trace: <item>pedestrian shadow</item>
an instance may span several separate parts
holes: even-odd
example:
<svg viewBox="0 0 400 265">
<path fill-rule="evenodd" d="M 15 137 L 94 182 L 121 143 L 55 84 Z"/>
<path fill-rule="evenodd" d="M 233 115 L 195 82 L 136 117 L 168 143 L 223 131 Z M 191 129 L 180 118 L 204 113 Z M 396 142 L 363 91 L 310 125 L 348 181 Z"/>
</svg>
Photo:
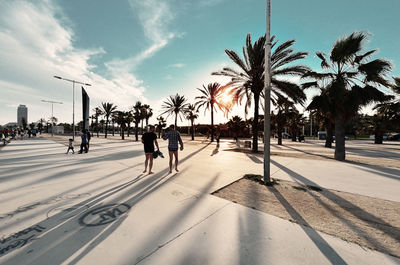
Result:
<svg viewBox="0 0 400 265">
<path fill-rule="evenodd" d="M 220 148 L 219 144 L 217 144 L 215 150 L 214 148 L 210 156 L 212 156 L 216 155 L 219 151 L 219 146 Z"/>
<path fill-rule="evenodd" d="M 131 208 L 146 197 L 159 189 L 166 184 L 172 181 L 178 174 L 168 175 L 169 167 L 160 172 L 152 175 L 146 175 L 140 174 L 134 179 L 111 188 L 63 210 L 47 219 L 29 227 L 21 231 L 16 232 L 7 237 L 3 237 L 0 241 L 0 257 L 8 254 L 16 250 L 20 251 L 18 255 L 11 255 L 9 259 L 4 259 L 4 264 L 45 264 L 50 260 L 55 264 L 60 264 L 66 261 L 73 255 L 80 252 L 70 264 L 75 264 L 101 242 L 116 230 L 125 219 Z M 83 217 L 87 217 L 88 213 L 93 214 L 93 213 L 102 214 L 99 225 L 88 225 Z M 207 145 L 191 153 L 180 161 L 183 163 L 207 147 Z M 108 212 L 104 213 L 98 207 L 115 207 L 113 208 L 107 208 Z M 31 249 L 24 253 L 18 249 L 23 247 Z M 110 218 L 114 218 L 113 222 L 107 223 L 102 222 Z M 83 250 L 81 249 L 89 243 Z M 173 222 L 177 223 L 177 219 Z"/>
</svg>

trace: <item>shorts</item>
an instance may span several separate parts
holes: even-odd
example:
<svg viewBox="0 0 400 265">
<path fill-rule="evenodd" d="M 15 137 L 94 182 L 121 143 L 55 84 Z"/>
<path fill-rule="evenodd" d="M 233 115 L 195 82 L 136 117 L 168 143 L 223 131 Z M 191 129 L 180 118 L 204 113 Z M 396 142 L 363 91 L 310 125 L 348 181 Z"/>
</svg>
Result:
<svg viewBox="0 0 400 265">
<path fill-rule="evenodd" d="M 168 146 L 168 150 L 171 152 L 175 152 L 178 151 L 178 148 L 176 147 L 177 148 L 173 147 L 175 148 L 169 147 Z"/>
<path fill-rule="evenodd" d="M 144 146 L 144 151 L 147 155 L 147 153 L 151 153 L 151 155 L 154 151 L 154 146 Z"/>
</svg>

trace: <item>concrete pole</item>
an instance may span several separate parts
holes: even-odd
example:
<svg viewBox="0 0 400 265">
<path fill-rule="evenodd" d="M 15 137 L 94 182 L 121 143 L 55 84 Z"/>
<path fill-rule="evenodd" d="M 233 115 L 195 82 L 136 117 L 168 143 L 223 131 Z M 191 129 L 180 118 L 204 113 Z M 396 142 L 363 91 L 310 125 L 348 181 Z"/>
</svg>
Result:
<svg viewBox="0 0 400 265">
<path fill-rule="evenodd" d="M 75 104 L 74 89 L 75 81 L 72 81 L 73 85 L 73 142 L 75 138 L 75 127 L 74 114 Z"/>
<path fill-rule="evenodd" d="M 271 85 L 270 66 L 271 64 L 270 59 L 271 55 L 270 26 L 271 4 L 271 0 L 267 0 L 266 21 L 266 29 L 265 52 L 265 66 L 264 89 L 264 98 L 265 102 L 264 107 L 264 113 L 265 117 L 264 122 L 264 182 L 267 184 L 271 182 L 270 175 L 270 137 L 271 139 L 270 124 L 271 119 L 270 112 L 270 101 Z"/>
<path fill-rule="evenodd" d="M 51 117 L 52 121 L 52 130 L 51 128 L 52 132 L 52 136 L 53 138 L 54 130 L 54 122 L 53 107 L 53 103 L 54 105 L 53 101 L 51 104 L 52 108 L 52 113 Z"/>
</svg>

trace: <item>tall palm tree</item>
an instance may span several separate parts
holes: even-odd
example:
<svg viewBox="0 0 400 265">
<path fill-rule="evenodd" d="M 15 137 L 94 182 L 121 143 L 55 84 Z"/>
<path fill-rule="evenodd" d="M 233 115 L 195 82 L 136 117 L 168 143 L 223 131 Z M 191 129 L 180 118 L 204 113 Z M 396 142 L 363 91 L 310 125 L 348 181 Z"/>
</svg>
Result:
<svg viewBox="0 0 400 265">
<path fill-rule="evenodd" d="M 166 127 L 166 120 L 161 116 L 157 118 L 158 124 L 157 123 L 158 138 L 162 137 L 161 136 L 161 131 L 164 130 L 162 129 Z"/>
<path fill-rule="evenodd" d="M 253 45 L 251 38 L 251 34 L 247 34 L 246 44 L 243 48 L 243 60 L 235 51 L 226 49 L 225 51 L 229 58 L 241 69 L 238 71 L 227 66 L 220 71 L 212 73 L 214 75 L 221 75 L 230 77 L 233 89 L 234 99 L 237 103 L 241 104 L 243 98 L 246 98 L 245 107 L 246 115 L 250 106 L 254 103 L 254 116 L 252 129 L 253 143 L 253 152 L 257 152 L 258 148 L 258 133 L 259 109 L 260 99 L 263 95 L 264 83 L 264 68 L 265 46 L 265 36 L 260 37 Z M 286 41 L 275 48 L 277 42 L 274 35 L 271 39 L 273 52 L 271 56 L 271 101 L 274 105 L 279 98 L 282 97 L 290 98 L 292 102 L 302 104 L 306 98 L 305 94 L 298 85 L 284 78 L 285 77 L 300 76 L 306 72 L 309 68 L 302 65 L 294 65 L 293 63 L 298 60 L 306 57 L 308 53 L 304 52 L 294 52 L 291 46 L 295 43 L 295 40 Z"/>
<path fill-rule="evenodd" d="M 189 105 L 186 103 L 187 99 L 183 96 L 179 96 L 181 95 L 177 94 L 174 96 L 170 96 L 163 104 L 161 108 L 165 110 L 160 116 L 168 113 L 167 117 L 168 117 L 173 114 L 175 114 L 175 128 L 177 128 L 177 123 L 178 115 L 180 118 L 182 122 L 182 115 L 184 115 L 187 107 Z"/>
<path fill-rule="evenodd" d="M 146 121 L 146 126 L 147 128 L 148 124 L 149 119 L 153 116 L 152 107 L 151 109 L 149 105 L 144 105 L 147 106 L 146 111 L 145 119 Z"/>
<path fill-rule="evenodd" d="M 102 115 L 103 115 L 103 113 L 100 107 L 97 107 L 93 109 L 96 122 L 96 125 L 97 137 L 99 137 L 99 124 L 98 117 Z"/>
<path fill-rule="evenodd" d="M 194 120 L 198 118 L 198 110 L 197 110 L 195 105 L 191 104 L 189 104 L 186 111 L 186 119 L 190 120 L 191 122 L 191 135 L 193 141 L 194 139 Z"/>
<path fill-rule="evenodd" d="M 207 86 L 203 85 L 203 88 L 196 88 L 204 95 L 200 96 L 198 96 L 194 99 L 199 100 L 194 104 L 198 107 L 197 108 L 198 111 L 201 107 L 205 107 L 204 113 L 205 112 L 210 109 L 211 115 L 211 142 L 215 141 L 214 140 L 214 111 L 217 111 L 217 108 L 225 112 L 226 110 L 226 106 L 220 101 L 219 100 L 222 95 L 225 91 L 227 87 L 228 86 L 222 86 L 218 83 L 209 83 Z"/>
<path fill-rule="evenodd" d="M 379 132 L 378 135 L 375 135 L 375 143 L 382 143 L 383 138 L 383 134 L 382 130 L 377 130 L 381 127 L 385 127 L 381 129 L 393 130 L 396 131 L 400 129 L 400 77 L 393 77 L 395 83 L 391 87 L 394 94 L 393 99 L 390 101 L 378 104 L 374 108 L 377 112 L 376 118 L 380 116 L 380 119 L 376 119 L 375 131 Z"/>
<path fill-rule="evenodd" d="M 112 103 L 108 103 L 102 103 L 102 110 L 103 114 L 106 119 L 106 125 L 105 134 L 105 138 L 107 138 L 108 129 L 109 119 L 112 113 L 116 110 L 117 106 Z"/>
<path fill-rule="evenodd" d="M 135 125 L 135 140 L 138 141 L 138 136 L 139 124 L 142 119 L 142 110 L 143 106 L 141 102 L 139 101 L 138 100 L 132 108 L 133 114 L 133 121 Z"/>
<path fill-rule="evenodd" d="M 126 114 L 127 131 L 127 135 L 129 138 L 130 134 L 130 125 L 132 121 L 133 123 L 134 118 L 132 112 L 133 111 L 127 111 Z"/>
<path fill-rule="evenodd" d="M 332 49 L 328 59 L 326 54 L 319 52 L 315 53 L 321 61 L 322 72 L 309 71 L 304 77 L 311 77 L 317 81 L 311 81 L 318 87 L 325 87 L 327 96 L 330 102 L 334 106 L 332 114 L 334 118 L 335 130 L 335 159 L 341 161 L 345 160 L 345 128 L 346 122 L 352 119 L 358 112 L 360 108 L 372 102 L 378 102 L 390 99 L 377 88 L 382 87 L 390 87 L 390 82 L 386 79 L 386 75 L 392 68 L 391 64 L 386 60 L 382 59 L 368 60 L 377 50 L 363 52 L 363 45 L 366 39 L 367 35 L 361 32 L 355 32 L 350 35 L 337 40 Z M 320 82 L 324 82 L 328 85 L 320 85 Z"/>
<path fill-rule="evenodd" d="M 43 123 L 47 122 L 46 121 L 44 118 L 40 118 L 42 119 L 39 119 L 38 124 L 39 133 L 41 134 L 42 132 L 43 127 Z"/>
<path fill-rule="evenodd" d="M 126 128 L 127 118 L 127 112 L 121 111 L 115 111 L 115 122 L 120 126 L 121 134 L 121 139 L 124 140 L 124 132 Z"/>
<path fill-rule="evenodd" d="M 325 127 L 327 134 L 326 136 L 325 147 L 332 148 L 333 137 L 334 125 L 334 119 L 335 119 L 334 115 L 335 109 L 334 111 L 335 106 L 330 99 L 327 89 L 323 87 L 319 87 L 320 91 L 320 95 L 315 95 L 305 110 L 313 111 L 317 118 L 322 124 Z M 306 88 L 313 83 L 307 83 L 302 86 Z"/>
</svg>

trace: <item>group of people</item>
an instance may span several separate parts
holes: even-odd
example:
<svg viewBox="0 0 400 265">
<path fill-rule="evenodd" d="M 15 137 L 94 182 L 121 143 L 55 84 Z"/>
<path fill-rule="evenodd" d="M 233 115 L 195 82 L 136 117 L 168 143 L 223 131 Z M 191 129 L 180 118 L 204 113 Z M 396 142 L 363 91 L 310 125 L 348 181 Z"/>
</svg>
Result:
<svg viewBox="0 0 400 265">
<path fill-rule="evenodd" d="M 83 151 L 88 154 L 90 142 L 91 136 L 91 132 L 90 134 L 89 130 L 84 129 L 86 130 L 82 130 L 81 141 L 80 149 L 78 153 L 82 155 Z M 74 155 L 74 151 L 73 140 L 71 137 L 69 140 L 68 148 L 66 154 L 68 154 L 70 150 L 71 150 Z"/>
<path fill-rule="evenodd" d="M 155 133 L 155 129 L 154 125 L 149 127 L 149 132 L 144 133 L 142 137 L 142 142 L 144 146 L 145 160 L 145 168 L 143 173 L 147 173 L 147 168 L 149 168 L 148 174 L 152 174 L 153 159 L 159 155 L 162 156 L 162 153 L 160 152 L 156 134 Z M 179 132 L 175 130 L 175 125 L 170 125 L 166 132 L 162 137 L 164 140 L 168 140 L 169 162 L 169 173 L 172 173 L 173 167 L 173 161 L 175 157 L 175 171 L 179 173 L 178 166 L 179 161 L 178 156 L 178 149 L 183 150 L 184 146 Z M 157 151 L 155 151 L 155 146 L 157 147 Z M 178 146 L 179 143 L 180 149 Z"/>
<path fill-rule="evenodd" d="M 144 146 L 145 160 L 145 168 L 143 173 L 146 173 L 148 168 L 148 174 L 153 174 L 152 170 L 153 164 L 153 159 L 159 156 L 163 157 L 163 155 L 160 151 L 155 132 L 155 126 L 150 125 L 148 131 L 142 135 L 142 142 Z M 169 162 L 169 173 L 172 173 L 173 167 L 174 157 L 175 159 L 175 171 L 179 173 L 178 166 L 179 161 L 178 156 L 178 149 L 183 150 L 184 146 L 179 132 L 175 130 L 175 126 L 171 124 L 162 137 L 164 140 L 168 140 Z M 79 154 L 88 152 L 91 137 L 91 133 L 87 130 L 82 130 L 81 141 Z M 74 153 L 73 139 L 69 139 L 69 143 L 68 148 L 66 154 L 68 154 L 70 150 Z M 155 145 L 158 148 L 155 152 Z"/>
<path fill-rule="evenodd" d="M 20 140 L 24 139 L 27 135 L 30 139 L 32 137 L 36 137 L 37 132 L 36 129 L 30 130 L 32 129 L 23 130 L 25 129 L 16 128 L 18 129 L 13 129 L 9 130 L 8 128 L 4 128 L 1 132 L 1 135 L 2 139 L 6 139 L 6 138 L 10 137 L 14 140 L 19 138 Z"/>
</svg>

